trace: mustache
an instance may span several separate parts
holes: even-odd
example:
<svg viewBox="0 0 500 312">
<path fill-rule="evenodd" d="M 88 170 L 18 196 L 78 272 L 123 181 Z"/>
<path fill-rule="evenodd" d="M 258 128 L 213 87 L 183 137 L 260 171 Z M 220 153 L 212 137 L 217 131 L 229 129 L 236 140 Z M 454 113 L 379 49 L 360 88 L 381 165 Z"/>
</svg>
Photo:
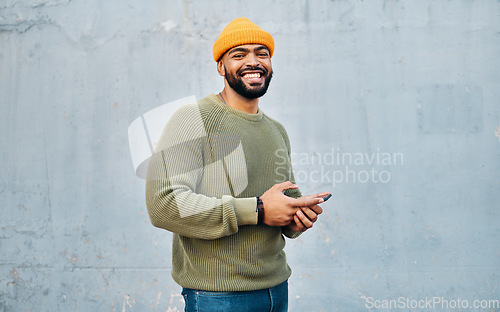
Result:
<svg viewBox="0 0 500 312">
<path fill-rule="evenodd" d="M 250 66 L 243 69 L 238 70 L 237 73 L 240 76 L 244 75 L 245 73 L 249 71 L 254 72 L 260 72 L 263 76 L 267 76 L 268 75 L 268 71 L 264 68 L 259 66 Z"/>
</svg>

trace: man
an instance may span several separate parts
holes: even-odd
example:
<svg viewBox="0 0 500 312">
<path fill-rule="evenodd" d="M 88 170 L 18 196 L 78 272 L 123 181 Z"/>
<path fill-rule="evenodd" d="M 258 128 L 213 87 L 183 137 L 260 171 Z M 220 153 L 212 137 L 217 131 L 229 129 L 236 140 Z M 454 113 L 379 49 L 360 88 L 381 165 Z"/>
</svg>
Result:
<svg viewBox="0 0 500 312">
<path fill-rule="evenodd" d="M 146 202 L 151 221 L 153 225 L 173 232 L 172 277 L 182 287 L 187 311 L 286 311 L 288 295 L 287 280 L 291 273 L 283 249 L 285 244 L 284 237 L 294 238 L 311 227 L 323 210 L 318 206 L 329 193 L 321 193 L 311 196 L 301 196 L 293 177 L 290 161 L 284 162 L 277 151 L 286 151 L 290 156 L 290 143 L 285 130 L 281 124 L 265 115 L 259 107 L 259 98 L 266 93 L 273 73 L 271 60 L 274 50 L 273 37 L 245 18 L 237 18 L 227 25 L 213 46 L 213 54 L 219 74 L 224 77 L 224 89 L 217 95 L 210 95 L 194 104 L 185 106 L 178 110 L 167 123 L 148 167 L 148 177 L 146 185 Z M 283 172 L 289 172 L 288 180 L 283 180 Z"/>
</svg>

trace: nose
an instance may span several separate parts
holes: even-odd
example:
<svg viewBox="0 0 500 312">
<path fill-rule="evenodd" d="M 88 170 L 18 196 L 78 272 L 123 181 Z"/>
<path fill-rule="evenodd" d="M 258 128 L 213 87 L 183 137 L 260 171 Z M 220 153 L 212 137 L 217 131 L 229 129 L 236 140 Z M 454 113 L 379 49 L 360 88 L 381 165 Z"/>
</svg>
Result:
<svg viewBox="0 0 500 312">
<path fill-rule="evenodd" d="M 260 64 L 260 62 L 256 54 L 254 53 L 249 53 L 247 59 L 247 65 L 252 66 L 256 66 Z"/>
</svg>

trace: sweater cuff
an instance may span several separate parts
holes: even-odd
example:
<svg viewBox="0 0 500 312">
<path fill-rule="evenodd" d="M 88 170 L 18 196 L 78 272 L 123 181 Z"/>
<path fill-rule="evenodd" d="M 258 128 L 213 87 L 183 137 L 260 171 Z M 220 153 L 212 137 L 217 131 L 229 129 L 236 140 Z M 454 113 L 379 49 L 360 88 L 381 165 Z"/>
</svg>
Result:
<svg viewBox="0 0 500 312">
<path fill-rule="evenodd" d="M 297 232 L 292 230 L 287 226 L 283 227 L 282 228 L 282 233 L 287 237 L 291 239 L 294 239 L 300 236 L 303 232 Z"/>
<path fill-rule="evenodd" d="M 249 225 L 256 225 L 258 220 L 257 205 L 257 199 L 254 197 L 250 198 L 237 198 L 233 199 L 233 204 L 237 220 L 238 226 Z"/>
</svg>

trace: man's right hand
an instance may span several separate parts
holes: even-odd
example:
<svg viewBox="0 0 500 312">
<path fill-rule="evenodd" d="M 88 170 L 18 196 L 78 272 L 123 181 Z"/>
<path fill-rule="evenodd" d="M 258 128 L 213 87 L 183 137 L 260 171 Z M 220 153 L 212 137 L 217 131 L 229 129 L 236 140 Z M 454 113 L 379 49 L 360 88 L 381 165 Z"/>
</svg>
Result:
<svg viewBox="0 0 500 312">
<path fill-rule="evenodd" d="M 299 187 L 287 180 L 286 182 L 275 184 L 260 197 L 264 206 L 264 214 L 263 223 L 264 223 L 270 226 L 287 226 L 294 220 L 294 216 L 301 207 L 307 207 L 322 203 L 324 198 L 310 195 L 297 198 L 289 197 L 283 194 L 283 191 L 290 189 L 295 189 Z"/>
</svg>

